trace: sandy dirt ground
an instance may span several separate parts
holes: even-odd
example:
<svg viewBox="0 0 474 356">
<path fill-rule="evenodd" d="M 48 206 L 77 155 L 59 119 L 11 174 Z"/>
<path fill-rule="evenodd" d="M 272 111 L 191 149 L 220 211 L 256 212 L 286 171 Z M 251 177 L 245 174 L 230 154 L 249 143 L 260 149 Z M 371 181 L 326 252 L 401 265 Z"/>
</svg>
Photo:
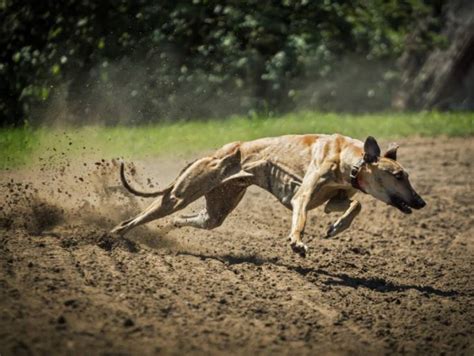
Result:
<svg viewBox="0 0 474 356">
<path fill-rule="evenodd" d="M 320 207 L 310 213 L 305 239 L 311 250 L 306 260 L 291 252 L 287 240 L 291 213 L 265 191 L 251 187 L 239 206 L 218 229 L 208 231 L 186 228 L 172 230 L 166 228 L 167 219 L 134 230 L 128 235 L 129 241 L 114 238 L 107 231 L 122 219 L 134 215 L 151 200 L 133 198 L 119 187 L 118 171 L 110 162 L 79 158 L 71 162 L 54 150 L 33 168 L 1 172 L 1 194 L 4 198 L 0 213 L 0 355 L 39 354 L 217 354 L 360 355 L 373 354 L 474 355 L 474 225 L 473 221 L 474 149 L 473 139 L 413 139 L 402 140 L 398 158 L 409 172 L 412 183 L 428 204 L 423 210 L 406 215 L 367 196 L 359 196 L 364 208 L 351 229 L 332 239 L 323 239 L 329 224 L 337 219 L 338 213 L 325 215 Z M 165 186 L 191 157 L 145 159 L 136 163 L 134 184 L 150 190 Z M 199 200 L 184 211 L 197 211 L 204 204 Z"/>
</svg>

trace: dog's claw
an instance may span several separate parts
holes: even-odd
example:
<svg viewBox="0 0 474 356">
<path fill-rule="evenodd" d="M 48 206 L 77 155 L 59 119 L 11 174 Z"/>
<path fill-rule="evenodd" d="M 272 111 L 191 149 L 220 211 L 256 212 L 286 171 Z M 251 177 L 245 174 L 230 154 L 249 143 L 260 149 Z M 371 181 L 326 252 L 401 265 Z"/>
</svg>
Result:
<svg viewBox="0 0 474 356">
<path fill-rule="evenodd" d="M 301 242 L 294 242 L 290 244 L 290 245 L 293 251 L 294 252 L 298 254 L 302 257 L 305 258 L 307 255 L 308 251 L 308 247 L 304 244 Z"/>
</svg>

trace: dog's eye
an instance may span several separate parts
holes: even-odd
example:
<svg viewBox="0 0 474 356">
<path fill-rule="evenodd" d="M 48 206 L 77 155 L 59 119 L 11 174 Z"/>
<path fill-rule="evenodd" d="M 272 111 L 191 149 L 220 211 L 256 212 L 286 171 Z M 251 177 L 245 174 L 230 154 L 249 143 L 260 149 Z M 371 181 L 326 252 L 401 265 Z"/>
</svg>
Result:
<svg viewBox="0 0 474 356">
<path fill-rule="evenodd" d="M 394 176 L 397 180 L 401 180 L 405 177 L 404 176 L 403 172 L 398 172 L 394 174 Z"/>
</svg>

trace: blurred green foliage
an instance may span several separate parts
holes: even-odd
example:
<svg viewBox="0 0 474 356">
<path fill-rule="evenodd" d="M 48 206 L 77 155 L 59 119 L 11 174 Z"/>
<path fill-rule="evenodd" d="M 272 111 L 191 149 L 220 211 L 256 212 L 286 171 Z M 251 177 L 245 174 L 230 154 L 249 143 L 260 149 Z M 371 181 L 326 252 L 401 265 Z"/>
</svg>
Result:
<svg viewBox="0 0 474 356">
<path fill-rule="evenodd" d="M 107 124 L 130 123 L 225 116 L 232 114 L 264 113 L 269 114 L 307 106 L 326 110 L 363 108 L 367 110 L 386 108 L 389 95 L 378 95 L 390 92 L 398 79 L 395 59 L 405 50 L 407 34 L 411 34 L 421 52 L 437 44 L 443 0 L 322 0 L 240 1 L 186 0 L 164 1 L 142 0 L 133 1 L 115 0 L 14 1 L 1 0 L 0 8 L 0 119 L 3 124 L 21 124 L 26 120 L 35 123 L 50 112 L 52 103 L 58 103 L 56 109 L 70 123 L 82 123 L 99 119 Z M 339 72 L 352 73 L 342 80 L 337 76 Z M 313 88 L 307 83 L 325 83 L 330 83 Z M 350 104 L 346 97 L 349 92 L 354 96 Z M 364 68 L 362 77 L 358 68 Z"/>
</svg>

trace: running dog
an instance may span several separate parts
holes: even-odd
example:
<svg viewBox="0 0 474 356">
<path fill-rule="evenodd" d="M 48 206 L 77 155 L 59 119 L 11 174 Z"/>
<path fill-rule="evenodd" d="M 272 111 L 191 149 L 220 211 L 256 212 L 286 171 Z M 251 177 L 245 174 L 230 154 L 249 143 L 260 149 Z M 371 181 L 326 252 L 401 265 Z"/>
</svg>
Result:
<svg viewBox="0 0 474 356">
<path fill-rule="evenodd" d="M 125 177 L 124 164 L 120 166 L 120 177 L 125 188 L 135 195 L 143 197 L 160 197 L 141 213 L 134 218 L 124 221 L 111 231 L 122 235 L 135 227 L 166 216 L 184 208 L 190 203 L 204 195 L 207 206 L 197 214 L 179 217 L 174 222 L 176 227 L 189 226 L 205 229 L 212 229 L 220 226 L 228 215 L 239 203 L 250 185 L 256 185 L 270 192 L 286 207 L 292 211 L 292 223 L 289 238 L 292 250 L 302 256 L 306 256 L 308 248 L 302 241 L 308 211 L 326 203 L 324 212 L 343 211 L 342 216 L 328 228 L 327 237 L 335 236 L 348 228 L 361 209 L 361 204 L 352 197 L 360 191 L 397 208 L 405 214 L 411 214 L 411 208 L 420 209 L 427 204 L 412 188 L 405 170 L 397 161 L 397 145 L 393 145 L 382 155 L 378 144 L 372 136 L 364 142 L 337 134 L 331 135 L 308 134 L 304 135 L 288 135 L 227 144 L 210 155 L 195 161 L 185 167 L 174 181 L 167 188 L 154 192 L 140 192 L 130 186 Z"/>
</svg>

